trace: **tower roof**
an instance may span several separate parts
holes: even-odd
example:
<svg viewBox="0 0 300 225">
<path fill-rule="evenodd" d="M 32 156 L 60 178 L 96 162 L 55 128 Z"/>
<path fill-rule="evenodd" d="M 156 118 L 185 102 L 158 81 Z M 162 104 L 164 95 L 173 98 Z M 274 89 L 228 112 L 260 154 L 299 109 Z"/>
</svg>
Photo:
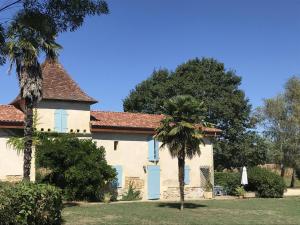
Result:
<svg viewBox="0 0 300 225">
<path fill-rule="evenodd" d="M 42 99 L 47 100 L 56 100 L 69 101 L 86 102 L 92 104 L 97 103 L 97 101 L 85 93 L 79 86 L 71 77 L 59 62 L 55 60 L 46 60 L 41 66 L 43 76 L 43 80 L 42 84 L 43 94 Z M 19 94 L 17 97 L 11 104 L 16 105 L 21 104 L 21 99 Z"/>
<path fill-rule="evenodd" d="M 79 86 L 70 76 L 59 62 L 52 60 L 47 60 L 42 64 L 43 82 L 43 99 L 60 100 L 88 102 L 93 104 L 98 102 L 96 100 L 86 94 Z"/>
</svg>

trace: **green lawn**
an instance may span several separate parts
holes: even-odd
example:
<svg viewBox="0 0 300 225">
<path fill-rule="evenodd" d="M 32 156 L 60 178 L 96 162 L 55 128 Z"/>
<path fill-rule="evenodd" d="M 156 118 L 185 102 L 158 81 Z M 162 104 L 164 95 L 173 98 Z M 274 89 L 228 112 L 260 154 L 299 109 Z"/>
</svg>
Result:
<svg viewBox="0 0 300 225">
<path fill-rule="evenodd" d="M 178 211 L 178 203 L 147 202 L 98 205 L 68 206 L 63 210 L 63 218 L 66 225 L 102 224 L 113 225 L 191 225 L 199 225 L 203 224 L 207 225 L 214 224 L 226 225 L 243 224 L 255 225 L 261 224 L 296 225 L 300 224 L 300 197 L 294 197 L 292 198 L 276 199 L 218 200 L 200 201 L 188 202 L 186 205 L 187 208 L 182 212 Z"/>
</svg>

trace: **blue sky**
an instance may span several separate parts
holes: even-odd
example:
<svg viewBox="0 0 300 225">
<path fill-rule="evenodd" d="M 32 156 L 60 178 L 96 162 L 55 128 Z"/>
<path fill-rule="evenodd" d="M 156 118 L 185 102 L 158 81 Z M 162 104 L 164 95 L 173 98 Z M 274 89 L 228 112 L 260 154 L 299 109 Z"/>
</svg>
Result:
<svg viewBox="0 0 300 225">
<path fill-rule="evenodd" d="M 212 57 L 224 63 L 226 68 L 235 70 L 243 79 L 241 87 L 245 92 L 254 108 L 262 103 L 262 99 L 271 97 L 282 91 L 283 84 L 290 76 L 300 74 L 300 0 L 253 0 L 249 1 L 233 0 L 203 0 L 109 0 L 110 14 L 106 16 L 88 18 L 82 28 L 75 32 L 60 35 L 58 41 L 63 47 L 59 58 L 64 67 L 88 94 L 100 101 L 92 107 L 96 109 L 118 111 L 122 111 L 122 101 L 137 84 L 148 77 L 155 68 L 166 68 L 172 70 L 178 65 L 194 57 Z M 5 104 L 11 101 L 17 94 L 18 90 L 17 81 L 14 73 L 7 75 L 8 66 L 0 67 L 0 104 Z"/>
</svg>

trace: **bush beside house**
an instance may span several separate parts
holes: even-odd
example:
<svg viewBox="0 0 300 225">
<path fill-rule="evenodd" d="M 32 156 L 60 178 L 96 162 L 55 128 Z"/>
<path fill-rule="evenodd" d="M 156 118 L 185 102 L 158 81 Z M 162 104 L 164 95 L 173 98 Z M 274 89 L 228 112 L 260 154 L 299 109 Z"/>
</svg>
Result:
<svg viewBox="0 0 300 225">
<path fill-rule="evenodd" d="M 65 134 L 64 135 L 48 136 L 43 137 L 40 142 L 36 147 L 36 160 L 37 168 L 44 168 L 47 172 L 45 176 L 39 175 L 39 180 L 44 183 L 52 184 L 62 189 L 66 200 L 76 200 L 99 201 L 103 196 L 102 189 L 115 179 L 116 175 L 115 169 L 108 165 L 105 156 L 105 149 L 102 147 L 97 147 L 93 141 L 89 139 L 79 139 L 73 135 Z"/>
<path fill-rule="evenodd" d="M 284 181 L 280 176 L 275 173 L 263 168 L 258 167 L 248 168 L 248 185 L 245 186 L 246 191 L 252 191 L 257 193 L 258 197 L 267 198 L 278 198 L 283 197 L 283 194 L 286 187 Z M 233 195 L 237 194 L 235 190 L 241 185 L 241 174 L 236 172 L 215 172 L 215 185 L 219 185 L 223 186 L 229 195 Z"/>
<path fill-rule="evenodd" d="M 61 224 L 61 216 L 62 204 L 61 191 L 57 188 L 49 185 L 28 183 L 20 183 L 15 185 L 9 184 L 4 184 L 0 185 L 0 225 L 57 225 Z"/>
<path fill-rule="evenodd" d="M 253 167 L 248 170 L 248 183 L 250 183 L 246 186 L 246 190 L 253 191 L 257 192 L 257 193 L 259 197 L 268 198 L 278 198 L 283 197 L 283 194 L 286 187 L 283 178 L 277 174 L 266 169 L 257 167 Z"/>
</svg>

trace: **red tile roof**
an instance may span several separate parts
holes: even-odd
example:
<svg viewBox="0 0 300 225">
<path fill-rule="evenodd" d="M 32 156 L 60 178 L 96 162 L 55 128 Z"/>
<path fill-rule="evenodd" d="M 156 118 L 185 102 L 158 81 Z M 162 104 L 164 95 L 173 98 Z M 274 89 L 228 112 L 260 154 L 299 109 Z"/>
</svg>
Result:
<svg viewBox="0 0 300 225">
<path fill-rule="evenodd" d="M 24 115 L 22 111 L 11 105 L 0 105 L 0 124 L 9 125 L 23 125 L 24 119 Z"/>
<path fill-rule="evenodd" d="M 116 112 L 91 111 L 91 118 L 92 116 L 91 122 L 92 126 L 103 127 L 112 127 L 135 128 L 154 129 L 158 127 L 161 119 L 165 116 L 161 115 L 145 114 L 140 113 L 136 113 Z"/>
<path fill-rule="evenodd" d="M 114 112 L 91 111 L 91 128 L 108 128 L 114 130 L 122 129 L 139 130 L 143 130 L 152 131 L 159 126 L 160 122 L 165 116 L 163 115 L 146 114 L 140 113 L 115 112 Z M 0 105 L 0 125 L 22 126 L 24 122 L 24 113 L 12 105 Z M 222 131 L 215 128 L 210 128 L 206 127 L 202 129 L 208 133 L 218 133 Z"/>
<path fill-rule="evenodd" d="M 127 128 L 131 129 L 138 128 L 136 129 L 154 130 L 159 126 L 160 122 L 165 116 L 163 115 L 146 114 L 140 113 L 117 112 L 92 111 L 91 111 L 91 122 L 92 128 L 120 128 L 122 129 Z M 209 133 L 218 133 L 222 131 L 216 128 L 210 128 L 206 127 L 202 130 Z"/>
</svg>

